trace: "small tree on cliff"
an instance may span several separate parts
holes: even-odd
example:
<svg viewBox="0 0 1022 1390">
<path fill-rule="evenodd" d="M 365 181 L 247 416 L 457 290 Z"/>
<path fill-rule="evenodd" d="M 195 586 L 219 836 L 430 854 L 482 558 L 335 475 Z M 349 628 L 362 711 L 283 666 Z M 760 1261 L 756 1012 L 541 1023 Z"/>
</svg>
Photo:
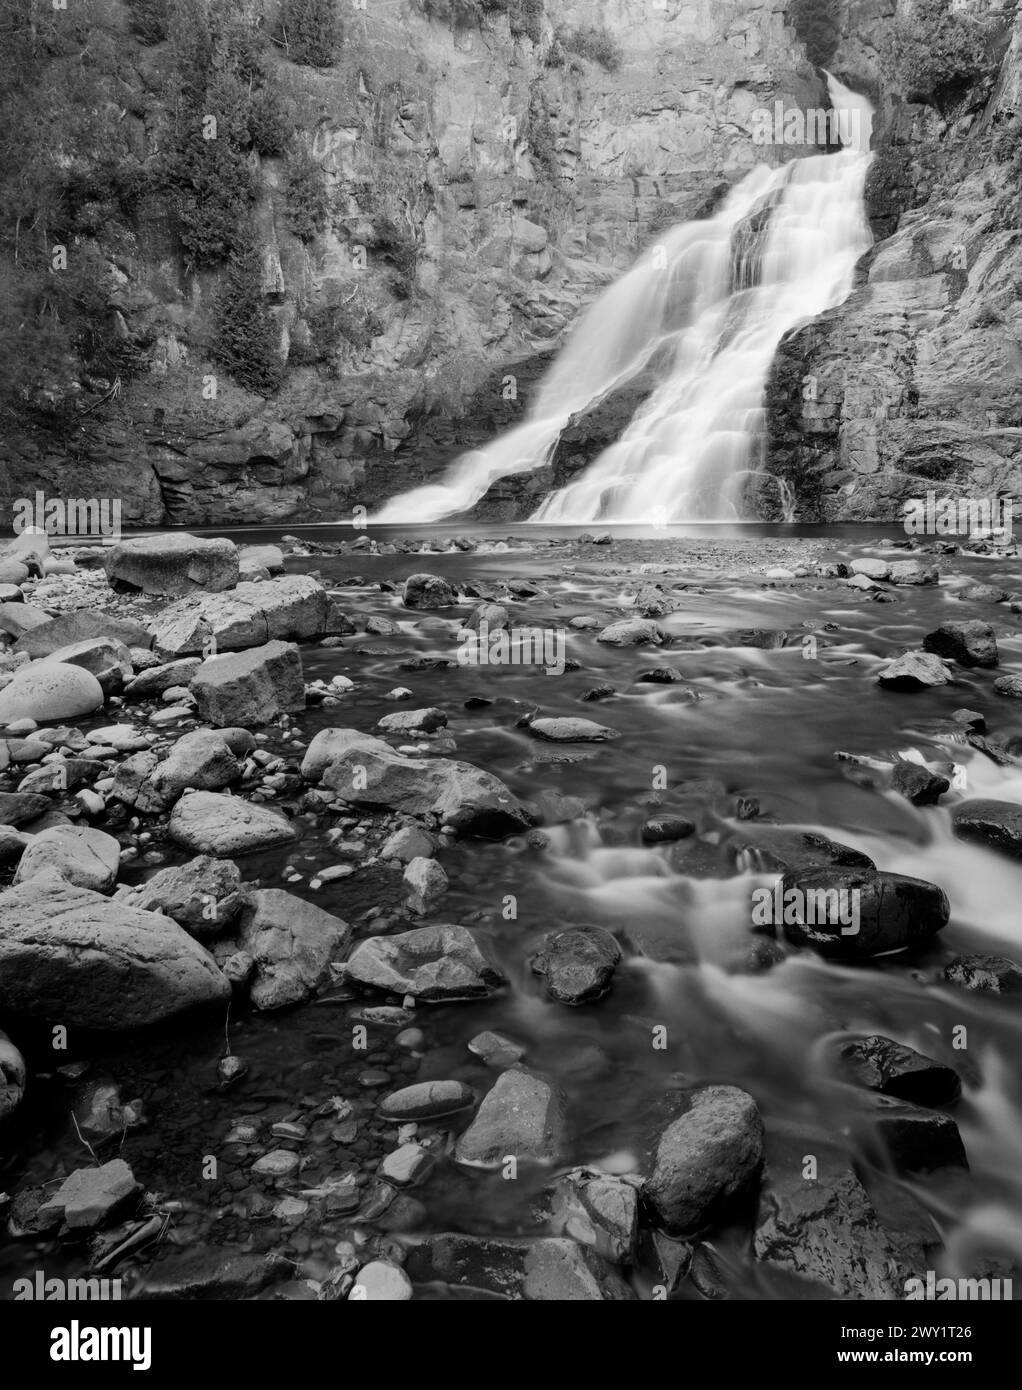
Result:
<svg viewBox="0 0 1022 1390">
<path fill-rule="evenodd" d="M 289 56 L 296 63 L 316 67 L 329 67 L 336 61 L 340 48 L 342 34 L 335 6 L 337 0 L 283 0 L 279 24 L 279 37 Z"/>
<path fill-rule="evenodd" d="M 216 329 L 212 356 L 240 384 L 263 395 L 276 391 L 283 379 L 284 365 L 280 352 L 278 329 L 265 304 L 262 292 L 262 264 L 258 247 L 251 239 L 231 255 L 216 302 Z"/>
</svg>

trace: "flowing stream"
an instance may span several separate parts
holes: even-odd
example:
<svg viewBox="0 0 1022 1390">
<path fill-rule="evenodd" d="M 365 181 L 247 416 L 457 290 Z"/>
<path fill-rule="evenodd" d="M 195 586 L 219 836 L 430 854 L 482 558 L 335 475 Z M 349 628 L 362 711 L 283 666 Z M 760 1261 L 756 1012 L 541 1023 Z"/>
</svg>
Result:
<svg viewBox="0 0 1022 1390">
<path fill-rule="evenodd" d="M 828 75 L 832 108 L 839 113 L 845 146 L 840 152 L 794 159 L 778 167 L 757 166 L 734 188 L 715 217 L 673 227 L 584 313 L 541 384 L 526 421 L 485 448 L 458 459 L 441 482 L 413 490 L 386 503 L 377 519 L 382 522 L 427 522 L 464 513 L 480 500 L 497 479 L 543 467 L 571 416 L 592 407 L 654 362 L 658 383 L 619 438 L 589 463 L 579 478 L 547 497 L 531 520 L 547 523 L 654 523 L 749 519 L 748 484 L 763 468 L 764 390 L 772 361 L 784 334 L 841 303 L 851 291 L 855 264 L 872 242 L 863 204 L 872 117 L 870 103 Z"/>
</svg>

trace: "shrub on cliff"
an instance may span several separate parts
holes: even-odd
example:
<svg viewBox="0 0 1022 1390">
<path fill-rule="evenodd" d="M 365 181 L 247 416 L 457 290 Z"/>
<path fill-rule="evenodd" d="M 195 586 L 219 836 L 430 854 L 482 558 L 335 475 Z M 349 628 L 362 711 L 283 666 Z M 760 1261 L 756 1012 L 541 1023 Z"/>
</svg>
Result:
<svg viewBox="0 0 1022 1390">
<path fill-rule="evenodd" d="M 268 80 L 252 94 L 248 120 L 248 135 L 254 148 L 261 156 L 273 157 L 283 155 L 295 129 L 295 115 L 293 107 L 283 90 L 275 80 Z"/>
<path fill-rule="evenodd" d="M 573 29 L 559 29 L 556 36 L 562 48 L 567 52 L 597 63 L 609 71 L 616 70 L 620 65 L 622 57 L 620 46 L 604 26 L 584 25 Z"/>
<path fill-rule="evenodd" d="M 798 37 L 805 47 L 809 61 L 816 66 L 827 67 L 834 56 L 840 37 L 840 28 L 836 13 L 835 0 L 792 0 L 789 10 L 789 19 L 794 26 Z"/>
<path fill-rule="evenodd" d="M 228 371 L 239 384 L 265 395 L 277 390 L 283 378 L 285 368 L 280 353 L 278 328 L 265 303 L 262 290 L 262 263 L 260 253 L 254 241 L 249 240 L 231 255 L 216 301 L 215 312 L 215 336 L 211 346 L 213 359 Z"/>
<path fill-rule="evenodd" d="M 319 67 L 330 67 L 339 56 L 342 34 L 336 11 L 336 0 L 282 0 L 279 23 L 279 39 L 292 61 L 306 66 Z"/>
<path fill-rule="evenodd" d="M 143 44 L 151 46 L 165 41 L 168 36 L 169 15 L 168 10 L 169 0 L 128 0 L 132 30 Z"/>
<path fill-rule="evenodd" d="M 326 226 L 329 209 L 329 201 L 322 168 L 304 147 L 296 145 L 289 154 L 287 170 L 286 198 L 287 218 L 291 231 L 303 241 L 310 242 Z"/>
<path fill-rule="evenodd" d="M 893 54 L 896 76 L 908 99 L 943 107 L 960 96 L 979 79 L 990 72 L 994 65 L 991 48 L 994 27 L 991 22 L 951 10 L 947 0 L 915 0 L 911 14 L 900 19 L 895 29 Z"/>
</svg>

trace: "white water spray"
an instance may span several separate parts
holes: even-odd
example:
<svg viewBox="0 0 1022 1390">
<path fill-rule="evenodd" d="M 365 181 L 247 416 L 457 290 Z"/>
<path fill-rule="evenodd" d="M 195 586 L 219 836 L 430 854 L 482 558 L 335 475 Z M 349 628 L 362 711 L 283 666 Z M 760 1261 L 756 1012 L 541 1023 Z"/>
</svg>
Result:
<svg viewBox="0 0 1022 1390">
<path fill-rule="evenodd" d="M 828 75 L 831 102 L 850 141 L 840 153 L 796 159 L 776 169 L 758 165 L 736 186 L 714 218 L 675 226 L 589 308 L 548 372 L 525 422 L 487 447 L 459 458 L 441 483 L 417 489 L 391 500 L 374 519 L 379 522 L 429 522 L 468 511 L 498 478 L 537 470 L 547 462 L 570 416 L 591 407 L 652 364 L 659 382 L 617 441 L 602 452 L 576 481 L 549 496 L 531 520 L 571 525 L 602 521 L 648 524 L 689 521 L 746 519 L 749 476 L 762 470 L 765 384 L 776 349 L 785 333 L 843 302 L 852 288 L 855 264 L 872 242 L 863 203 L 872 116 L 870 103 Z"/>
</svg>

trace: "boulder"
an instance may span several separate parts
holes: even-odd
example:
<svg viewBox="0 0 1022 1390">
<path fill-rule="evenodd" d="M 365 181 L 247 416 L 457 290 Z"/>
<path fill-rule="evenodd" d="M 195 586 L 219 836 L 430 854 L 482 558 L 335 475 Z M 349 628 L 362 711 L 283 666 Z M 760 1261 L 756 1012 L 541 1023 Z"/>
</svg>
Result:
<svg viewBox="0 0 1022 1390">
<path fill-rule="evenodd" d="M 949 683 L 951 679 L 942 661 L 937 655 L 927 652 L 909 652 L 890 661 L 876 677 L 876 681 L 883 687 L 895 691 L 912 691 L 940 686 Z"/>
<path fill-rule="evenodd" d="M 370 937 L 358 943 L 344 967 L 347 978 L 359 984 L 402 995 L 410 995 L 423 1003 L 485 997 L 507 984 L 506 977 L 485 957 L 468 928 L 454 925 L 433 925 L 390 936 Z"/>
<path fill-rule="evenodd" d="M 859 1114 L 853 1117 L 850 1127 L 852 1139 L 872 1162 L 881 1167 L 892 1165 L 899 1172 L 927 1172 L 948 1167 L 968 1167 L 966 1153 L 957 1125 L 951 1117 L 936 1110 L 915 1105 L 885 1094 L 863 1096 Z"/>
<path fill-rule="evenodd" d="M 195 697 L 200 718 L 218 727 L 237 725 L 249 727 L 268 723 L 283 713 L 303 710 L 305 706 L 305 688 L 300 654 L 297 645 L 275 640 L 262 646 L 235 653 L 213 657 L 204 661 L 192 677 L 189 688 Z"/>
<path fill-rule="evenodd" d="M 90 890 L 71 885 L 55 873 L 41 875 L 0 894 L 0 1010 L 75 1027 L 103 1030 L 133 1029 L 157 1022 L 198 1005 L 223 1004 L 230 996 L 230 987 L 209 954 L 171 919 L 156 913 L 139 911 Z"/>
<path fill-rule="evenodd" d="M 473 1121 L 456 1142 L 453 1155 L 456 1162 L 469 1167 L 492 1169 L 500 1167 L 508 1156 L 514 1156 L 520 1164 L 552 1164 L 567 1151 L 568 1137 L 565 1099 L 558 1088 L 546 1078 L 516 1065 L 503 1072 L 483 1100 Z"/>
<path fill-rule="evenodd" d="M 558 1178 L 549 1191 L 548 1227 L 555 1236 L 565 1236 L 593 1249 L 613 1264 L 631 1263 L 638 1237 L 639 1195 L 634 1183 L 596 1169 L 576 1168 Z"/>
<path fill-rule="evenodd" d="M 221 936 L 231 927 L 246 898 L 239 868 L 232 861 L 201 855 L 185 863 L 160 870 L 142 884 L 121 887 L 115 896 L 116 900 L 141 911 L 157 912 L 171 918 L 193 936 L 201 939 Z"/>
<path fill-rule="evenodd" d="M 427 856 L 412 858 L 403 872 L 403 880 L 409 891 L 409 903 L 417 912 L 425 912 L 449 887 L 448 875 L 436 860 Z"/>
<path fill-rule="evenodd" d="M 71 825 L 59 825 L 40 832 L 31 838 L 20 860 L 14 878 L 14 884 L 23 884 L 52 869 L 68 883 L 103 894 L 113 888 L 119 868 L 120 844 L 115 838 L 99 830 Z"/>
<path fill-rule="evenodd" d="M 1012 698 L 1022 698 L 1022 676 L 1012 675 L 1006 675 L 994 680 L 994 691 L 999 695 Z"/>
<path fill-rule="evenodd" d="M 951 785 L 948 778 L 932 772 L 926 767 L 911 761 L 901 761 L 896 763 L 892 772 L 891 786 L 913 804 L 919 806 L 936 804 L 940 796 L 948 791 Z"/>
<path fill-rule="evenodd" d="M 248 752 L 255 744 L 245 729 L 225 729 L 221 731 L 201 729 L 185 734 L 175 742 L 166 758 L 157 763 L 147 778 L 152 796 L 143 797 L 144 805 L 137 798 L 135 804 L 142 810 L 155 801 L 164 807 L 170 806 L 186 788 L 205 791 L 218 791 L 241 777 L 242 767 L 235 750 Z"/>
<path fill-rule="evenodd" d="M 239 580 L 238 548 L 227 538 L 205 538 L 187 534 L 173 533 L 120 540 L 107 555 L 104 565 L 108 579 L 114 590 L 176 597 L 192 593 L 197 590 L 213 593 L 233 588 Z"/>
<path fill-rule="evenodd" d="M 891 567 L 888 562 L 874 558 L 863 558 L 852 561 L 850 568 L 853 574 L 861 574 L 872 580 L 880 582 L 890 580 Z"/>
<path fill-rule="evenodd" d="M 52 664 L 42 662 L 20 670 L 0 692 L 0 723 L 9 723 L 26 717 L 34 719 L 38 723 L 83 717 L 102 707 L 105 699 L 103 689 L 95 675 L 79 666 L 60 663 Z"/>
<path fill-rule="evenodd" d="M 597 642 L 615 646 L 662 645 L 667 636 L 654 621 L 640 618 L 629 618 L 616 621 L 603 628 L 596 637 Z"/>
<path fill-rule="evenodd" d="M 434 1080 L 406 1086 L 384 1097 L 379 1106 L 379 1113 L 384 1119 L 399 1123 L 437 1119 L 463 1110 L 475 1104 L 473 1089 L 463 1082 L 454 1080 Z"/>
<path fill-rule="evenodd" d="M 868 1035 L 830 1040 L 825 1053 L 830 1069 L 845 1082 L 920 1105 L 935 1106 L 950 1104 L 961 1095 L 961 1079 L 953 1068 L 882 1035 Z"/>
<path fill-rule="evenodd" d="M 608 992 L 614 972 L 621 959 L 621 950 L 614 936 L 603 928 L 582 926 L 572 928 L 549 935 L 542 949 L 530 962 L 533 973 L 544 977 L 546 992 L 554 1001 L 573 1006 L 597 1000 Z"/>
<path fill-rule="evenodd" d="M 26 652 L 33 659 L 51 656 L 64 647 L 91 639 L 106 639 L 129 648 L 148 648 L 151 644 L 151 635 L 140 621 L 86 609 L 75 609 L 25 633 L 15 645 L 14 650 Z"/>
<path fill-rule="evenodd" d="M 455 606 L 458 600 L 454 587 L 446 578 L 425 573 L 411 575 L 405 582 L 402 601 L 406 608 L 420 610 L 445 608 Z"/>
<path fill-rule="evenodd" d="M 259 571 L 265 571 L 270 574 L 278 574 L 284 571 L 284 554 L 278 546 L 270 544 L 264 545 L 245 545 L 238 547 L 239 563 L 241 580 L 245 580 Z"/>
<path fill-rule="evenodd" d="M 195 791 L 182 796 L 175 806 L 170 818 L 168 829 L 171 839 L 194 852 L 228 858 L 289 843 L 297 839 L 295 828 L 279 812 L 237 797 L 203 791 Z"/>
<path fill-rule="evenodd" d="M 916 945 L 942 930 L 951 915 L 947 895 L 936 885 L 911 877 L 869 869 L 829 867 L 804 871 L 796 870 L 785 875 L 779 888 L 783 903 L 783 931 L 793 945 L 810 947 L 824 957 L 841 959 L 871 956 Z"/>
<path fill-rule="evenodd" d="M 1013 858 L 1022 858 L 1022 804 L 992 799 L 973 799 L 956 805 L 952 811 L 952 828 L 955 836 L 965 841 L 979 843 Z"/>
<path fill-rule="evenodd" d="M 377 723 L 377 727 L 384 732 L 396 736 L 411 736 L 421 734 L 431 734 L 448 725 L 448 716 L 441 710 L 433 707 L 415 710 L 404 710 L 383 716 Z"/>
<path fill-rule="evenodd" d="M 240 917 L 239 944 L 255 961 L 256 971 L 250 990 L 251 1003 L 259 1010 L 272 1010 L 300 1002 L 309 997 L 322 982 L 329 980 L 331 959 L 347 950 L 352 930 L 346 922 L 287 892 L 275 888 L 252 891 Z"/>
<path fill-rule="evenodd" d="M 154 621 L 154 649 L 159 657 L 168 660 L 197 653 L 207 654 L 259 646 L 274 640 L 302 641 L 320 637 L 332 630 L 333 610 L 327 591 L 311 576 L 297 575 L 256 583 L 239 583 L 231 593 L 196 595 L 170 604 Z"/>
<path fill-rule="evenodd" d="M 987 623 L 977 620 L 945 623 L 923 638 L 923 651 L 940 657 L 952 659 L 966 667 L 995 667 L 998 663 L 998 652 L 996 639 L 993 628 Z"/>
<path fill-rule="evenodd" d="M 199 657 L 187 657 L 178 660 L 149 667 L 135 675 L 125 686 L 123 694 L 128 699 L 156 699 L 171 687 L 188 686 L 192 678 L 203 663 Z"/>
<path fill-rule="evenodd" d="M 496 777 L 469 764 L 440 758 L 416 759 L 399 756 L 385 741 L 353 729 L 326 729 L 315 736 L 306 753 L 301 770 L 304 778 L 332 789 L 339 799 L 361 806 L 379 806 L 417 816 L 433 816 L 464 831 L 485 838 L 499 838 L 526 829 L 534 823 L 531 813 Z"/>
<path fill-rule="evenodd" d="M 106 698 L 121 691 L 126 681 L 132 679 L 133 667 L 128 648 L 116 639 L 99 637 L 85 639 L 57 649 L 52 655 L 42 659 L 40 668 L 55 663 L 64 663 L 81 668 L 93 674 L 98 681 Z"/>
<path fill-rule="evenodd" d="M 11 826 L 18 826 L 36 819 L 51 810 L 52 804 L 49 798 L 43 794 L 19 792 L 0 792 L 0 823 Z"/>
<path fill-rule="evenodd" d="M 19 1106 L 24 1096 L 27 1074 L 26 1064 L 20 1051 L 3 1031 L 0 1031 L 0 1125 Z"/>
<path fill-rule="evenodd" d="M 726 1210 L 729 1204 L 748 1191 L 756 1179 L 763 1163 L 764 1129 L 760 1113 L 752 1096 L 732 1086 L 708 1086 L 692 1093 L 687 1111 L 663 1130 L 657 1145 L 653 1171 L 643 1185 L 644 1196 L 664 1226 L 675 1234 L 696 1232 Z"/>
<path fill-rule="evenodd" d="M 47 625 L 50 621 L 50 615 L 41 609 L 23 601 L 0 603 L 0 632 L 6 633 L 15 640 L 19 639 L 26 633 Z"/>
</svg>

